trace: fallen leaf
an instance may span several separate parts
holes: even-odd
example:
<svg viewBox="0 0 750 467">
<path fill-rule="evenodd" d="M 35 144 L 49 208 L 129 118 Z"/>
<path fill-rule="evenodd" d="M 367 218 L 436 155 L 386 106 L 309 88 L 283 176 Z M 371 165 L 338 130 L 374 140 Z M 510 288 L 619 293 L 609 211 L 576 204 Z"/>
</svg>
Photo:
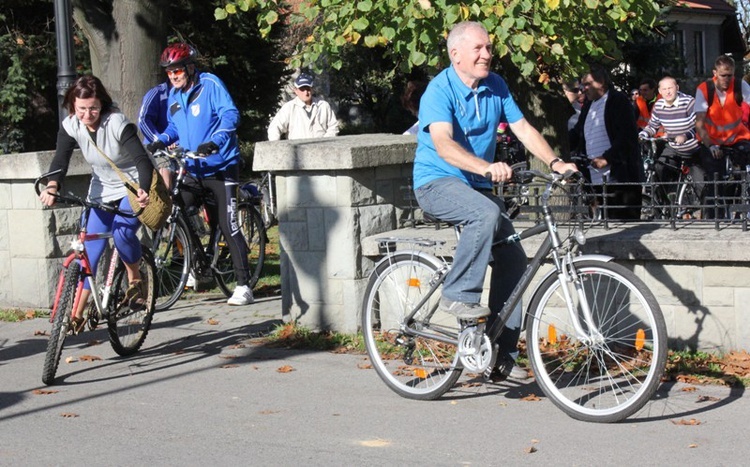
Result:
<svg viewBox="0 0 750 467">
<path fill-rule="evenodd" d="M 179 355 L 185 353 L 185 350 L 180 349 L 182 350 L 177 350 L 174 352 L 172 353 L 175 355 Z"/>
<path fill-rule="evenodd" d="M 264 411 L 260 411 L 259 414 L 264 415 L 275 414 L 280 412 L 280 410 L 262 410 Z"/>
<path fill-rule="evenodd" d="M 277 370 L 276 371 L 280 373 L 289 373 L 296 370 L 291 366 L 289 365 L 284 365 L 284 366 L 277 368 Z"/>
<path fill-rule="evenodd" d="M 244 348 L 247 346 L 244 344 L 239 343 L 241 344 L 235 344 L 229 347 L 229 349 L 239 349 Z"/>
<path fill-rule="evenodd" d="M 452 405 L 457 405 L 458 403 L 457 401 L 453 400 L 449 403 Z"/>
<path fill-rule="evenodd" d="M 672 423 L 676 425 L 695 426 L 702 424 L 699 420 L 692 418 L 688 420 L 682 419 L 678 421 L 674 420 L 671 420 Z"/>
<path fill-rule="evenodd" d="M 482 384 L 481 382 L 473 381 L 468 381 L 461 384 L 462 389 L 463 388 L 468 388 L 482 386 Z"/>
<path fill-rule="evenodd" d="M 360 363 L 356 366 L 360 369 L 372 369 L 372 365 L 369 363 Z"/>
<path fill-rule="evenodd" d="M 690 445 L 689 443 L 688 448 L 697 448 L 698 446 L 697 444 L 693 443 L 691 444 Z"/>
<path fill-rule="evenodd" d="M 65 362 L 69 364 L 77 361 L 77 358 L 73 356 L 68 356 L 67 358 L 66 356 Z"/>
<path fill-rule="evenodd" d="M 220 367 L 220 368 L 227 369 L 231 368 L 235 368 L 239 366 L 240 365 L 234 364 L 226 364 L 221 366 Z"/>
<path fill-rule="evenodd" d="M 721 399 L 717 397 L 711 396 L 702 395 L 698 397 L 697 402 L 711 402 L 720 401 Z"/>
<path fill-rule="evenodd" d="M 60 416 L 64 418 L 75 418 L 79 417 L 79 415 L 74 413 L 70 413 L 65 412 L 60 414 Z"/>
<path fill-rule="evenodd" d="M 35 336 L 47 336 L 50 334 L 46 331 L 41 330 L 37 330 L 32 334 Z"/>
<path fill-rule="evenodd" d="M 533 446 L 531 446 L 525 449 L 526 454 L 527 453 L 533 453 L 537 452 L 537 448 Z"/>
<path fill-rule="evenodd" d="M 101 357 L 90 355 L 82 355 L 80 358 L 81 361 L 98 361 L 102 360 Z"/>
<path fill-rule="evenodd" d="M 35 312 L 32 310 L 30 310 L 25 313 L 25 317 L 27 320 L 34 319 L 35 317 Z"/>
<path fill-rule="evenodd" d="M 366 447 L 385 447 L 390 445 L 392 443 L 388 440 L 380 439 L 375 439 L 371 440 L 364 440 L 359 442 L 360 445 Z"/>
<path fill-rule="evenodd" d="M 521 398 L 522 401 L 533 401 L 533 402 L 542 400 L 541 399 L 541 398 L 532 393 L 525 397 Z"/>
<path fill-rule="evenodd" d="M 103 341 L 102 340 L 94 339 L 89 341 L 88 341 L 86 345 L 87 347 L 94 346 L 102 344 Z"/>
<path fill-rule="evenodd" d="M 693 386 L 687 386 L 689 387 L 685 387 L 681 390 L 684 392 L 692 392 L 697 391 L 697 388 Z"/>
<path fill-rule="evenodd" d="M 218 325 L 219 323 L 219 321 L 212 318 L 210 318 L 205 322 L 210 325 Z"/>
<path fill-rule="evenodd" d="M 220 353 L 219 358 L 226 359 L 233 359 L 238 357 L 235 355 L 221 354 Z"/>
<path fill-rule="evenodd" d="M 533 444 L 538 444 L 539 442 L 539 440 L 537 439 L 532 439 L 531 442 Z"/>
<path fill-rule="evenodd" d="M 55 394 L 59 392 L 58 390 L 40 389 L 36 389 L 32 391 L 33 394 L 40 395 L 46 395 Z"/>
</svg>

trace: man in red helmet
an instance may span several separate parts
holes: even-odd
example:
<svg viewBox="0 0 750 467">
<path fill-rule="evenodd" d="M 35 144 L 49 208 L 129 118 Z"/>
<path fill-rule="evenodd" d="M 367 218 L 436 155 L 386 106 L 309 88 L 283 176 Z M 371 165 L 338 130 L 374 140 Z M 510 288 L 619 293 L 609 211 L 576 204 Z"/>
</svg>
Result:
<svg viewBox="0 0 750 467">
<path fill-rule="evenodd" d="M 240 114 L 223 82 L 213 74 L 199 71 L 196 67 L 197 50 L 187 44 L 179 42 L 168 46 L 161 55 L 160 65 L 164 68 L 172 86 L 168 96 L 167 127 L 148 148 L 151 152 L 164 148 L 177 140 L 185 150 L 194 151 L 203 156 L 199 159 L 187 159 L 186 164 L 189 175 L 184 183 L 193 189 L 184 190 L 181 194 L 186 206 L 195 206 L 198 201 L 192 192 L 211 191 L 217 205 L 205 205 L 211 222 L 216 223 L 228 240 L 238 285 L 227 303 L 231 305 L 245 305 L 253 302 L 253 294 L 249 284 L 248 250 L 237 217 L 237 192 L 239 176 L 240 156 L 236 132 Z"/>
</svg>

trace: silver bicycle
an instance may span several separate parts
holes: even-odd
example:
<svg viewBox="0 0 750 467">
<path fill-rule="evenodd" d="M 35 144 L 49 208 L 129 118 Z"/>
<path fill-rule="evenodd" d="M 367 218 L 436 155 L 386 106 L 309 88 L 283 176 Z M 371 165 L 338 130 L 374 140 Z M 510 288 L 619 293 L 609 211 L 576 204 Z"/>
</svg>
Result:
<svg viewBox="0 0 750 467">
<path fill-rule="evenodd" d="M 615 422 L 630 416 L 644 406 L 657 390 L 665 367 L 668 348 L 665 322 L 658 303 L 646 285 L 634 273 L 603 255 L 580 255 L 577 247 L 585 242 L 585 234 L 574 210 L 556 205 L 571 203 L 575 206 L 583 184 L 570 182 L 565 176 L 526 170 L 515 175 L 520 184 L 542 179 L 544 187 L 540 202 L 541 222 L 500 242 L 510 244 L 541 233 L 546 237 L 492 326 L 486 330 L 486 319 L 460 321 L 438 308 L 442 285 L 451 263 L 424 250 L 437 246 L 435 241 L 420 239 L 384 238 L 379 243 L 386 256 L 377 263 L 369 278 L 362 307 L 362 327 L 366 348 L 375 370 L 389 388 L 405 398 L 428 400 L 440 397 L 456 383 L 463 369 L 480 374 L 496 362 L 496 339 L 546 259 L 553 268 L 538 281 L 524 314 L 527 353 L 537 383 L 553 403 L 574 419 L 596 422 Z M 560 236 L 567 224 L 567 237 Z"/>
</svg>

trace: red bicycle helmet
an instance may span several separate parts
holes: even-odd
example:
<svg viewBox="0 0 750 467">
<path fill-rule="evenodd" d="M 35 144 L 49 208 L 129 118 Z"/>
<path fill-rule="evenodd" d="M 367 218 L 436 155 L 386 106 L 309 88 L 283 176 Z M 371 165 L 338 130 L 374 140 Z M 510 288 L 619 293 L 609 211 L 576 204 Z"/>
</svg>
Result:
<svg viewBox="0 0 750 467">
<path fill-rule="evenodd" d="M 196 50 L 188 44 L 181 42 L 169 45 L 165 48 L 161 56 L 160 62 L 160 66 L 164 68 L 171 66 L 182 65 L 186 65 L 194 62 L 198 54 Z"/>
</svg>

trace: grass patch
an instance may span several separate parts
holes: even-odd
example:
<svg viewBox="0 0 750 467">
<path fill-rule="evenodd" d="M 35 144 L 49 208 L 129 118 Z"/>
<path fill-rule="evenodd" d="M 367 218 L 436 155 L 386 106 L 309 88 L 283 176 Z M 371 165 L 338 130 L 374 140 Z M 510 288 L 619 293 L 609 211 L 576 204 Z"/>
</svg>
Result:
<svg viewBox="0 0 750 467">
<path fill-rule="evenodd" d="M 722 355 L 704 352 L 670 351 L 664 376 L 664 381 L 677 381 L 685 383 L 750 387 L 750 355 L 747 351 L 733 352 Z M 266 343 L 271 346 L 318 351 L 331 351 L 339 353 L 350 353 L 361 354 L 366 352 L 364 345 L 362 334 L 351 335 L 334 332 L 315 332 L 296 323 L 288 323 L 278 326 L 265 338 Z M 521 354 L 517 360 L 519 365 L 528 368 L 530 364 L 522 343 Z"/>
<path fill-rule="evenodd" d="M 48 312 L 39 310 L 32 310 L 28 309 L 24 310 L 20 309 L 10 309 L 6 310 L 0 310 L 0 321 L 5 322 L 17 322 L 31 319 L 47 317 L 49 314 Z"/>
</svg>

